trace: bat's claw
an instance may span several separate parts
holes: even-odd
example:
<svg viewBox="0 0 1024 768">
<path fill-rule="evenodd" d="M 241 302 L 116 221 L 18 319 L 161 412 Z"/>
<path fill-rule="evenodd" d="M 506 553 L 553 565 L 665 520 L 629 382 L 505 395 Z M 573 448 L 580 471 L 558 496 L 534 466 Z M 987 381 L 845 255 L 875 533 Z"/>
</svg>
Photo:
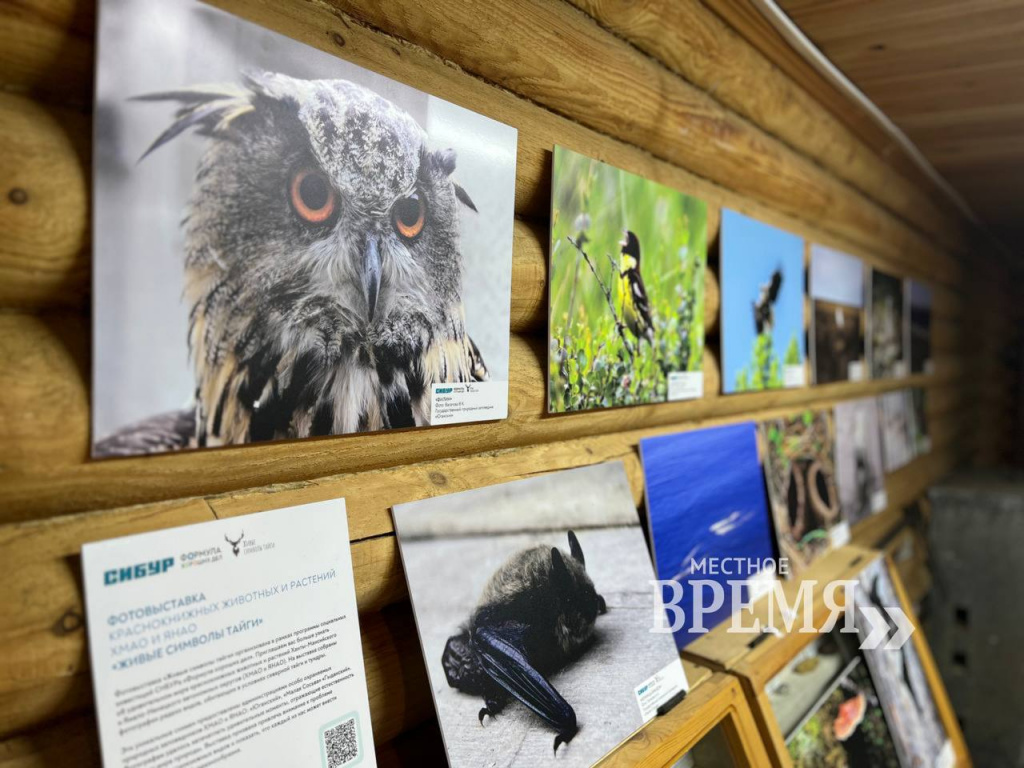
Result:
<svg viewBox="0 0 1024 768">
<path fill-rule="evenodd" d="M 568 744 L 573 739 L 577 732 L 574 728 L 573 730 L 557 734 L 554 740 L 554 746 L 553 748 L 554 754 L 557 754 L 558 747 L 562 744 Z"/>
<path fill-rule="evenodd" d="M 487 707 L 484 707 L 479 710 L 478 717 L 480 724 L 483 725 L 484 718 L 487 716 L 493 717 L 493 715 Z"/>
</svg>

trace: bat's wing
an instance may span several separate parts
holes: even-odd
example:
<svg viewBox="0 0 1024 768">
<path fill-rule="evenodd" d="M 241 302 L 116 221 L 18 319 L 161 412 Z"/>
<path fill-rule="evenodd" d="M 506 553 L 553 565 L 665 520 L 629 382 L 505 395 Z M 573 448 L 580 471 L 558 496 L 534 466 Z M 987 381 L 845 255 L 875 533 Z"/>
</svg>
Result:
<svg viewBox="0 0 1024 768">
<path fill-rule="evenodd" d="M 93 450 L 93 458 L 102 458 L 166 452 L 192 447 L 196 431 L 195 408 L 189 408 L 152 417 L 128 426 L 94 443 Z"/>
<path fill-rule="evenodd" d="M 556 752 L 559 745 L 571 741 L 578 729 L 575 712 L 571 706 L 537 669 L 533 667 L 523 651 L 520 640 L 522 633 L 515 627 L 504 626 L 498 629 L 486 627 L 474 629 L 473 640 L 481 660 L 484 671 L 505 690 L 529 708 L 557 731 L 554 746 Z"/>
</svg>

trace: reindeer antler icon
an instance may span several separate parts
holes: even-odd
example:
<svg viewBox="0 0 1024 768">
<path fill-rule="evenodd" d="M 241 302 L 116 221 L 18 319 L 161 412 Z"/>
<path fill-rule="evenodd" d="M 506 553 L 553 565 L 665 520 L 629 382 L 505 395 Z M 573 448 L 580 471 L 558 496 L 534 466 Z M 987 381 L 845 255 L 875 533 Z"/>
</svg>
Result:
<svg viewBox="0 0 1024 768">
<path fill-rule="evenodd" d="M 240 549 L 240 544 L 244 537 L 244 530 L 236 540 L 231 539 L 225 534 L 225 540 L 231 545 L 233 553 L 236 557 L 239 555 Z"/>
</svg>

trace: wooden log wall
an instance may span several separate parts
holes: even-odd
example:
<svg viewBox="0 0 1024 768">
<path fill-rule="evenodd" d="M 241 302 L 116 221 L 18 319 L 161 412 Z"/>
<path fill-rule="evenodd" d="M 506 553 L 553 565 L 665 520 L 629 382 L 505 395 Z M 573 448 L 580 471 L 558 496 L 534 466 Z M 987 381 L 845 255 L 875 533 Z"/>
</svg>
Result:
<svg viewBox="0 0 1024 768">
<path fill-rule="evenodd" d="M 375 737 L 385 764 L 412 750 L 440 748 L 388 510 L 397 503 L 615 458 L 625 461 L 639 506 L 644 495 L 637 445 L 641 437 L 731 421 L 762 418 L 910 385 L 927 387 L 933 452 L 887 478 L 890 509 L 857 528 L 855 539 L 870 545 L 897 523 L 899 509 L 945 472 L 968 461 L 996 461 L 1006 449 L 1005 416 L 1012 403 L 1003 352 L 1013 337 L 1011 280 L 1004 264 L 975 244 L 975 232 L 942 197 L 875 151 L 705 5 L 695 0 L 389 0 L 217 0 L 216 5 L 282 33 L 518 128 L 509 419 L 501 422 L 99 462 L 89 461 L 91 103 L 95 10 L 92 0 L 0 1 L 0 585 L 0 765 L 50 765 L 72 750 L 84 765 L 98 764 L 82 608 L 79 549 L 84 542 L 337 496 L 347 499 Z M 546 261 L 551 149 L 557 143 L 707 199 L 713 211 L 728 205 L 897 273 L 934 284 L 934 376 L 852 384 L 719 397 L 718 340 L 710 320 L 704 400 L 550 417 L 546 415 Z M 717 310 L 716 232 L 712 232 L 708 311 Z"/>
</svg>

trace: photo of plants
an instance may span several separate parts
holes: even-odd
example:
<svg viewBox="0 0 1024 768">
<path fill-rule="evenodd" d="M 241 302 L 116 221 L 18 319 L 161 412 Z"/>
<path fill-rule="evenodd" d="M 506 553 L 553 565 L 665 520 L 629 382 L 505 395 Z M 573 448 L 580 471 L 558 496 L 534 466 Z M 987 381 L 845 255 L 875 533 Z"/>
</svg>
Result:
<svg viewBox="0 0 1024 768">
<path fill-rule="evenodd" d="M 867 669 L 860 658 L 855 658 L 836 682 L 834 687 L 813 713 L 789 739 L 787 745 L 795 768 L 899 768 L 899 761 L 885 715 Z"/>
<path fill-rule="evenodd" d="M 707 253 L 707 207 L 704 201 L 558 146 L 554 150 L 551 219 L 549 321 L 549 412 L 570 412 L 701 396 L 704 337 L 704 281 Z"/>
<path fill-rule="evenodd" d="M 780 554 L 787 557 L 794 577 L 799 578 L 801 572 L 832 547 L 832 532 L 843 520 L 835 483 L 833 419 L 830 411 L 808 411 L 791 417 L 767 420 L 760 424 L 765 454 L 764 467 Z"/>
</svg>

